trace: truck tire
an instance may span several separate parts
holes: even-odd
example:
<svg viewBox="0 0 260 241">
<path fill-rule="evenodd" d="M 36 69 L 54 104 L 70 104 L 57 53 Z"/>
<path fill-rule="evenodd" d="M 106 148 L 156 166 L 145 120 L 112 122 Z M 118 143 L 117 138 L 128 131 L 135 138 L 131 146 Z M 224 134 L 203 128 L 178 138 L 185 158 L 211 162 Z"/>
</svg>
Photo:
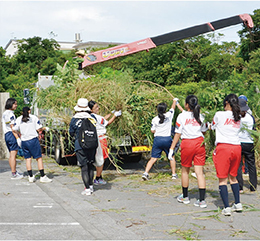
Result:
<svg viewBox="0 0 260 241">
<path fill-rule="evenodd" d="M 124 154 L 118 155 L 118 159 L 122 160 L 124 162 L 133 162 L 131 163 L 135 162 L 136 163 L 140 161 L 142 157 L 142 153 L 132 153 L 130 154 Z"/>
<path fill-rule="evenodd" d="M 55 162 L 56 160 L 57 164 L 62 165 L 64 164 L 65 160 L 66 159 L 61 157 L 62 153 L 60 142 L 61 141 L 57 138 L 56 140 L 55 138 L 54 147 L 54 154 Z"/>
<path fill-rule="evenodd" d="M 60 139 L 56 140 L 55 138 L 54 147 L 54 154 L 55 162 L 56 160 L 57 164 L 62 165 L 77 165 L 77 161 L 76 156 L 62 157 L 62 152 L 61 148 Z"/>
</svg>

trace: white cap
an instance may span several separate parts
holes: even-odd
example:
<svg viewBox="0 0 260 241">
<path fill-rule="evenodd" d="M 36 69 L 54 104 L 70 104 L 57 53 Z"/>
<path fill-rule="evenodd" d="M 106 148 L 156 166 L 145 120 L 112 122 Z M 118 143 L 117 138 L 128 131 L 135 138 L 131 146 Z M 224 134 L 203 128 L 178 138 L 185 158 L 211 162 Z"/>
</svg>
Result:
<svg viewBox="0 0 260 241">
<path fill-rule="evenodd" d="M 90 108 L 88 106 L 88 100 L 85 98 L 80 98 L 79 100 L 78 98 L 77 104 L 74 108 L 74 110 L 79 112 L 80 111 L 90 111 Z"/>
</svg>

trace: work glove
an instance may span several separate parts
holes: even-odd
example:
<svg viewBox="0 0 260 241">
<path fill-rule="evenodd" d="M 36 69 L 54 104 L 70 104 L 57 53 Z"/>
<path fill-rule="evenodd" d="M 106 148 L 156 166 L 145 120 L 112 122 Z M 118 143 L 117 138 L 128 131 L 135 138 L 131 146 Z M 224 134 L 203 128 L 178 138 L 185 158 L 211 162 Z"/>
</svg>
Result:
<svg viewBox="0 0 260 241">
<path fill-rule="evenodd" d="M 179 99 L 178 98 L 174 98 L 173 100 L 174 102 L 175 100 L 177 105 L 179 103 Z"/>
<path fill-rule="evenodd" d="M 48 132 L 49 131 L 49 127 L 45 127 L 45 131 Z"/>
<path fill-rule="evenodd" d="M 119 111 L 114 112 L 114 115 L 117 117 L 121 116 L 122 113 L 120 109 Z"/>
<path fill-rule="evenodd" d="M 19 138 L 15 139 L 17 140 L 17 143 L 20 148 L 21 148 L 21 139 Z"/>
<path fill-rule="evenodd" d="M 175 154 L 174 149 L 170 149 L 168 154 L 168 158 L 170 161 L 173 160 L 173 155 Z"/>
<path fill-rule="evenodd" d="M 115 110 L 111 111 L 112 114 L 116 113 L 115 112 Z"/>
</svg>

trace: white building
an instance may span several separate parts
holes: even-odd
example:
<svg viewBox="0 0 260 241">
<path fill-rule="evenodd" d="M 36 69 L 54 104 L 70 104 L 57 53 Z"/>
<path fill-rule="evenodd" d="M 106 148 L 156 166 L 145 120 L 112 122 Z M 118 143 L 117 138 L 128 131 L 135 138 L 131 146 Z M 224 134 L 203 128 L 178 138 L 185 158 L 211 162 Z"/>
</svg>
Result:
<svg viewBox="0 0 260 241">
<path fill-rule="evenodd" d="M 77 32 L 77 34 L 75 34 L 75 40 L 74 42 L 58 41 L 57 42 L 60 46 L 59 50 L 65 52 L 73 50 L 81 50 L 79 49 L 87 50 L 94 47 L 94 48 L 101 47 L 107 47 L 111 45 L 119 45 L 123 43 L 107 42 L 102 42 L 94 41 L 82 42 L 81 38 L 80 40 L 80 36 Z M 19 44 L 21 44 L 21 40 L 13 39 L 11 39 L 8 43 L 4 49 L 6 52 L 6 54 L 4 55 L 12 57 L 13 56 L 17 53 Z"/>
</svg>

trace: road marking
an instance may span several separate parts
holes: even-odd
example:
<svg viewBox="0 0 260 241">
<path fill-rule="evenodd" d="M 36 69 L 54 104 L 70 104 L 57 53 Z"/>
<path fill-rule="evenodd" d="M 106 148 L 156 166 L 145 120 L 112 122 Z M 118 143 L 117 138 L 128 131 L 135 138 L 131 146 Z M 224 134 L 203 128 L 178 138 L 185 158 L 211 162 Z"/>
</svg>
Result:
<svg viewBox="0 0 260 241">
<path fill-rule="evenodd" d="M 33 208 L 52 208 L 54 206 L 33 206 Z"/>
<path fill-rule="evenodd" d="M 70 223 L 0 223 L 0 226 L 27 226 L 25 225 L 30 226 L 43 226 L 41 225 L 50 226 L 56 225 L 61 226 L 74 226 L 81 225 L 77 222 L 74 222 Z"/>
</svg>

